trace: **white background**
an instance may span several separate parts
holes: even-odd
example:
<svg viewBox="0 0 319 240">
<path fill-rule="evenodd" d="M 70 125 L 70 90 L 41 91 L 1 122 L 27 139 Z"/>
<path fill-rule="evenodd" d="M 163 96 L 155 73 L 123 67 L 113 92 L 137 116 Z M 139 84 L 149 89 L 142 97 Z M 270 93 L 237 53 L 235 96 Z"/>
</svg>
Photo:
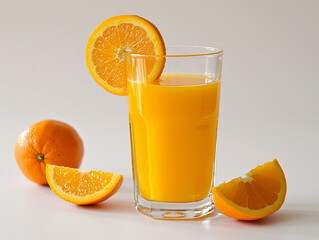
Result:
<svg viewBox="0 0 319 240">
<path fill-rule="evenodd" d="M 0 180 L 0 239 L 125 239 L 234 239 L 317 239 L 319 232 L 318 152 L 319 120 L 319 13 L 319 1 L 246 1 L 213 1 L 135 0 L 45 1 L 10 1 L 0 0 L 0 149 L 1 155 Z M 159 28 L 167 45 L 212 45 L 224 48 L 223 76 L 217 156 L 217 184 L 241 175 L 258 165 L 277 157 L 286 175 L 288 186 L 286 201 L 277 213 L 261 221 L 248 223 L 234 220 L 219 214 L 205 220 L 193 222 L 171 222 L 150 220 L 137 214 L 134 209 L 131 175 L 131 167 L 127 107 L 127 99 L 109 94 L 95 83 L 86 68 L 84 54 L 87 41 L 92 31 L 106 18 L 122 14 L 137 14 L 151 21 Z M 84 142 L 85 154 L 81 169 L 96 169 L 123 174 L 125 179 L 122 188 L 114 197 L 101 204 L 90 207 L 78 207 L 61 200 L 46 187 L 42 187 L 28 181 L 20 172 L 14 160 L 14 144 L 19 133 L 29 125 L 47 118 L 60 120 L 70 124 L 79 132 Z"/>
</svg>

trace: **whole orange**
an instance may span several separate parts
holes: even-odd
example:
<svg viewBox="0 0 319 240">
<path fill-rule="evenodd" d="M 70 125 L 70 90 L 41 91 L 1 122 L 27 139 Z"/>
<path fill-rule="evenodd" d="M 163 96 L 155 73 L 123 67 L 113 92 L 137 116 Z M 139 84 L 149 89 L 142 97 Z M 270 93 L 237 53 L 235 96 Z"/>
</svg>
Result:
<svg viewBox="0 0 319 240">
<path fill-rule="evenodd" d="M 24 175 L 32 181 L 43 185 L 47 184 L 46 175 L 46 163 L 62 166 L 77 168 L 80 166 L 84 152 L 82 140 L 74 128 L 67 124 L 56 120 L 44 120 L 30 126 L 22 132 L 16 140 L 15 151 L 15 158 L 18 165 Z"/>
</svg>

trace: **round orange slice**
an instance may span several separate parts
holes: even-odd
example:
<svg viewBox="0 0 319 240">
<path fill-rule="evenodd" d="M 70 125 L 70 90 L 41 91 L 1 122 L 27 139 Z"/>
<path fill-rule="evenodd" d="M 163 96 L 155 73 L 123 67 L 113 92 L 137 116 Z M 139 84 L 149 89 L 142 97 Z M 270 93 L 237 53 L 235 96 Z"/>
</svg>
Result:
<svg viewBox="0 0 319 240">
<path fill-rule="evenodd" d="M 123 176 L 121 175 L 99 171 L 82 171 L 78 169 L 54 165 L 46 164 L 46 178 L 49 185 L 54 193 L 61 198 L 69 202 L 80 205 L 88 205 L 93 204 L 104 201 L 116 193 L 120 187 L 123 181 Z"/>
<path fill-rule="evenodd" d="M 165 55 L 165 47 L 163 39 L 157 28 L 150 22 L 138 16 L 132 15 L 122 15 L 109 18 L 100 24 L 93 32 L 88 41 L 86 49 L 86 63 L 89 71 L 96 82 L 106 90 L 113 94 L 120 95 L 126 95 L 126 85 L 125 52 L 147 55 Z M 160 76 L 165 64 L 164 58 L 147 58 L 146 65 L 148 82 L 154 80 Z"/>
<path fill-rule="evenodd" d="M 284 173 L 276 158 L 273 161 L 265 163 L 264 165 L 259 166 L 247 173 L 245 178 L 239 177 L 215 187 L 212 189 L 216 208 L 223 214 L 236 219 L 243 220 L 256 220 L 270 215 L 278 210 L 282 205 L 285 199 L 287 186 Z"/>
</svg>

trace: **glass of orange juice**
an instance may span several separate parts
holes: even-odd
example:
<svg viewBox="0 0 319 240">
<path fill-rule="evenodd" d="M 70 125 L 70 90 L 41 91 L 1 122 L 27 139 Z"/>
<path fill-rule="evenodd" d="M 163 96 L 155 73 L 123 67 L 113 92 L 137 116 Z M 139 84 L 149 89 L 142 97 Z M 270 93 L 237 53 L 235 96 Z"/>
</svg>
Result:
<svg viewBox="0 0 319 240">
<path fill-rule="evenodd" d="M 210 215 L 215 210 L 211 192 L 214 182 L 215 155 L 219 108 L 222 61 L 223 50 L 213 47 L 177 46 L 167 48 L 168 55 L 163 56 L 145 55 L 126 53 L 127 77 L 127 91 L 129 107 L 129 117 L 134 187 L 136 208 L 138 212 L 156 219 L 193 219 L 200 218 Z M 154 80 L 150 80 L 146 77 L 151 70 L 152 63 L 161 61 L 165 62 L 165 66 L 161 74 Z"/>
</svg>

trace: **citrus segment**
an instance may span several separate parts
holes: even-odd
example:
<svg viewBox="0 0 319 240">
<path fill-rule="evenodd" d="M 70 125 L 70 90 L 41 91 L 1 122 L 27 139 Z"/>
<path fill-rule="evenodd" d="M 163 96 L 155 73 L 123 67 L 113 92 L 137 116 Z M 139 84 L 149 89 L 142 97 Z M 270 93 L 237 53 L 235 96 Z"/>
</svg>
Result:
<svg viewBox="0 0 319 240">
<path fill-rule="evenodd" d="M 120 187 L 123 181 L 122 175 L 118 175 L 116 174 L 99 171 L 82 171 L 78 169 L 58 166 L 54 165 L 46 164 L 46 172 L 47 180 L 53 192 L 61 198 L 69 202 L 80 205 L 88 205 L 100 202 L 105 200 L 115 194 Z"/>
<path fill-rule="evenodd" d="M 213 193 L 216 208 L 222 213 L 230 217 L 242 220 L 256 220 L 267 216 L 275 212 L 281 207 L 285 199 L 286 191 L 286 182 L 285 175 L 276 159 L 272 161 L 259 166 L 247 173 L 245 178 L 240 177 L 214 187 L 212 191 Z"/>
<path fill-rule="evenodd" d="M 94 31 L 89 39 L 86 49 L 86 63 L 90 73 L 96 82 L 106 90 L 114 94 L 121 95 L 125 95 L 126 80 L 125 65 L 125 52 L 147 55 L 165 55 L 165 47 L 163 39 L 157 28 L 150 22 L 140 17 L 132 15 L 123 15 L 110 18 L 101 23 Z M 164 67 L 164 57 L 147 57 L 145 62 L 147 71 L 147 79 L 150 81 L 155 80 L 161 73 Z"/>
</svg>

